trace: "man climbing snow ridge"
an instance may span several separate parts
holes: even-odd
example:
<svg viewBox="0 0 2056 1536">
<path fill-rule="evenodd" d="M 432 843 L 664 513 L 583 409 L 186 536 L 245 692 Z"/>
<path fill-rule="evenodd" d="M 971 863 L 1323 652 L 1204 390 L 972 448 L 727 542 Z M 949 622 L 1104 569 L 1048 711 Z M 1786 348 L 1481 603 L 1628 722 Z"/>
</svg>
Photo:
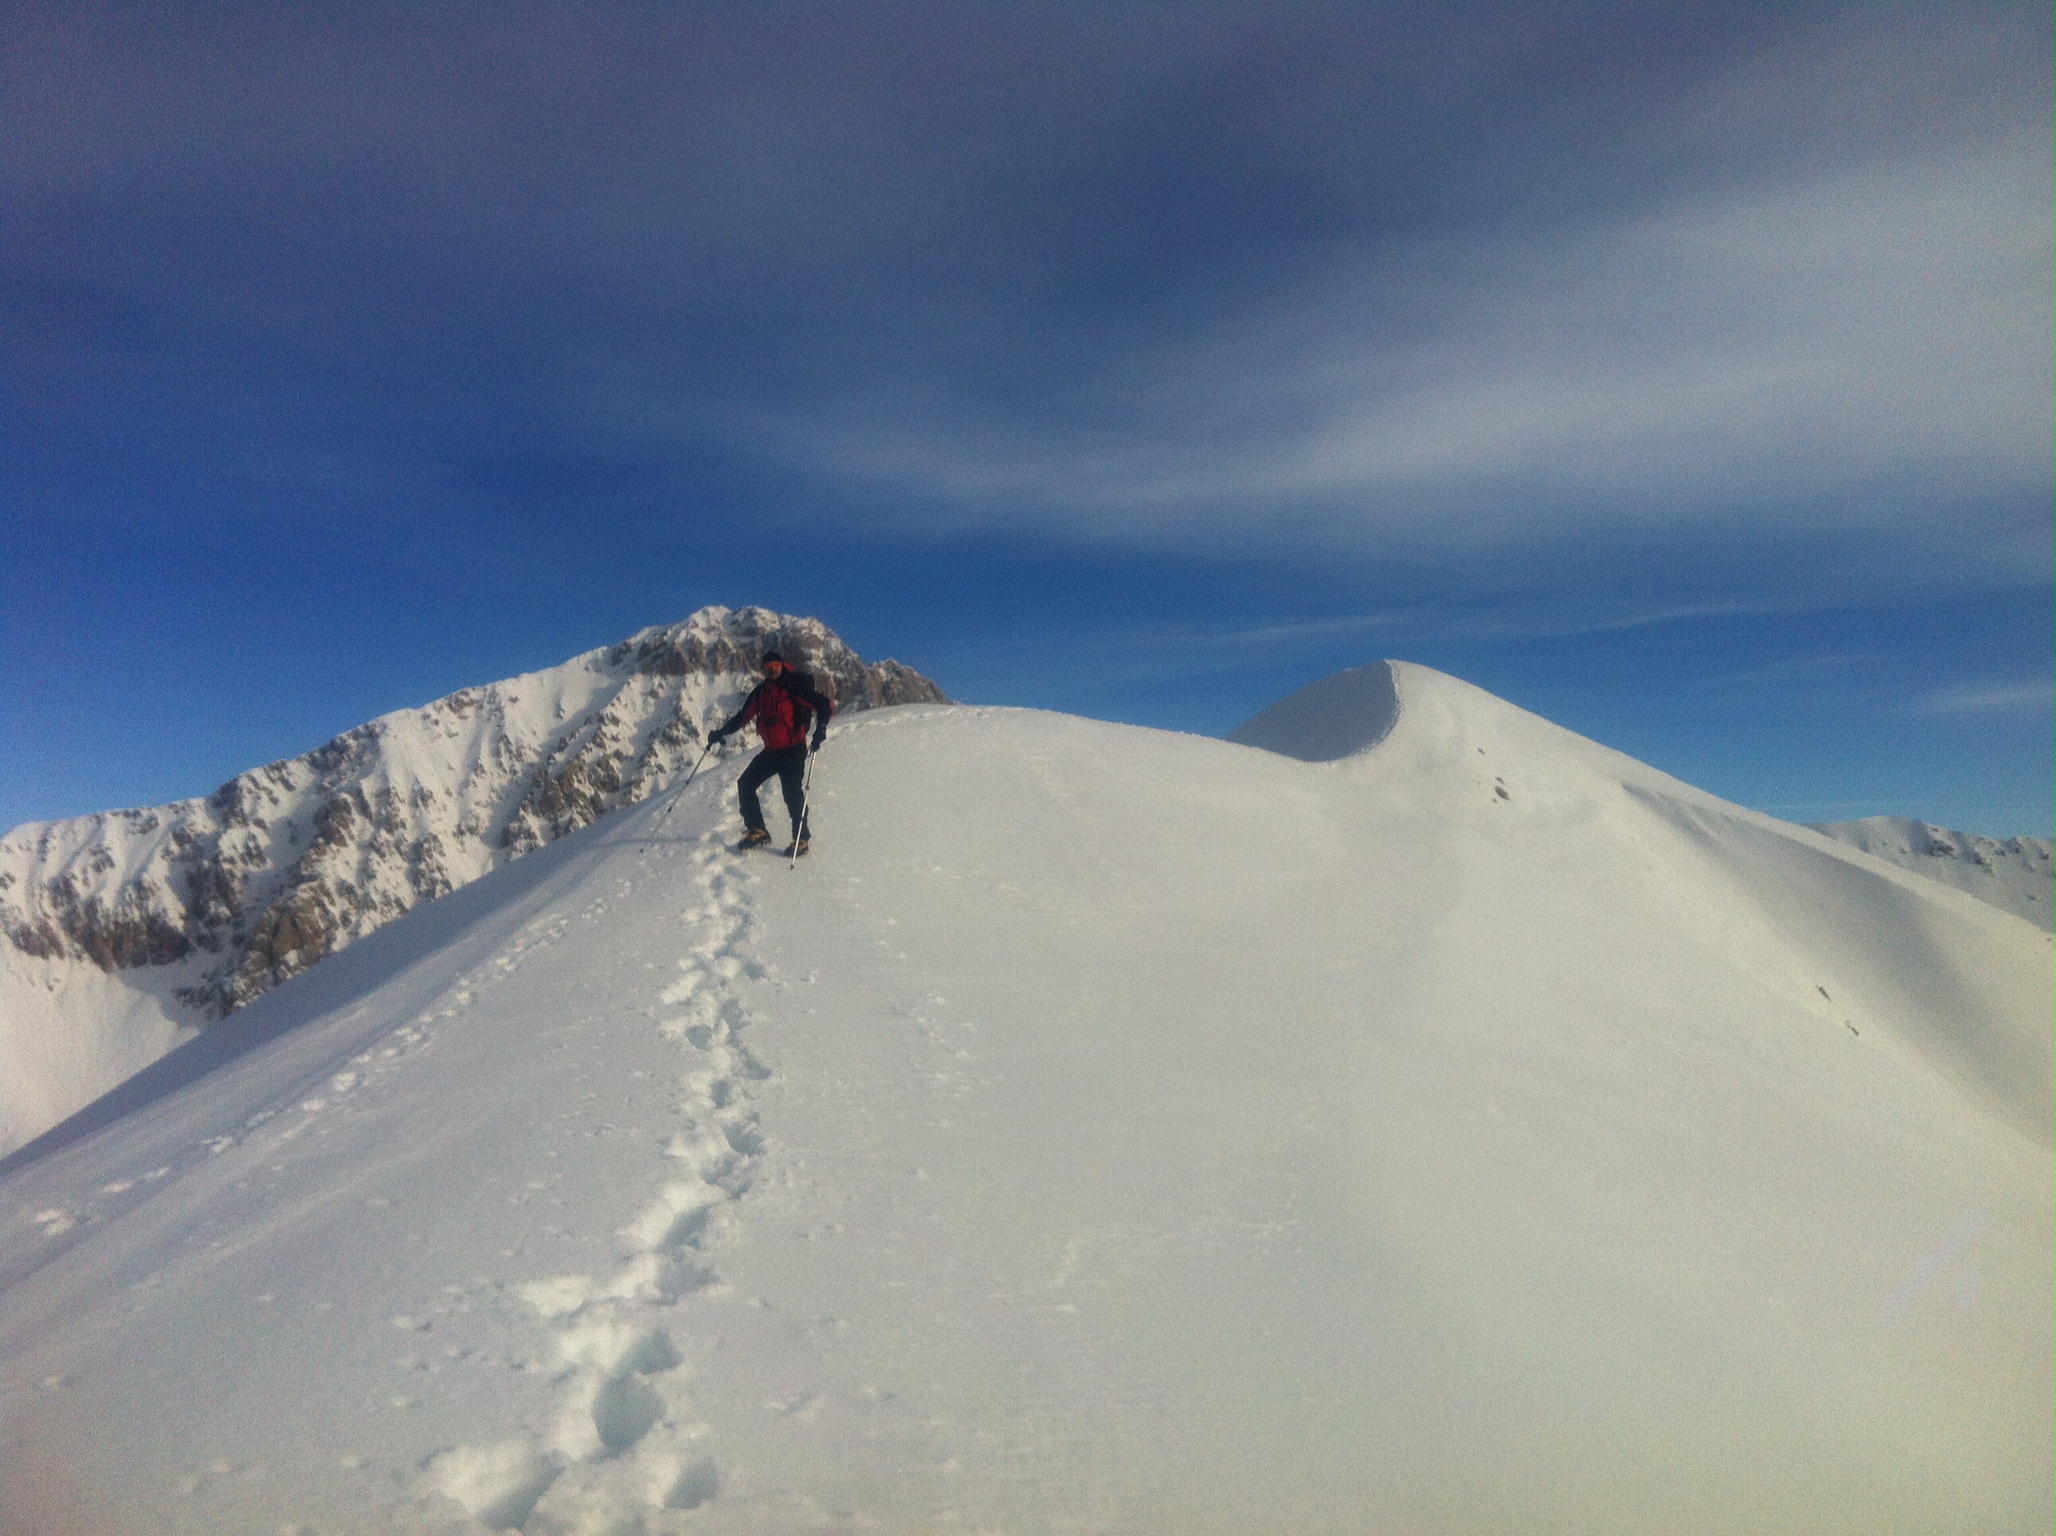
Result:
<svg viewBox="0 0 2056 1536">
<path fill-rule="evenodd" d="M 820 749 L 834 705 L 815 689 L 808 673 L 789 669 L 780 653 L 771 650 L 763 657 L 764 680 L 753 689 L 734 716 L 708 735 L 710 744 L 721 742 L 754 720 L 764 748 L 743 772 L 738 784 L 739 805 L 747 829 L 737 848 L 759 847 L 770 841 L 757 789 L 774 774 L 779 777 L 784 801 L 793 825 L 793 841 L 783 852 L 794 857 L 807 851 L 809 839 L 806 811 L 805 771 L 810 753 Z M 812 742 L 808 745 L 808 726 L 812 721 Z"/>
</svg>

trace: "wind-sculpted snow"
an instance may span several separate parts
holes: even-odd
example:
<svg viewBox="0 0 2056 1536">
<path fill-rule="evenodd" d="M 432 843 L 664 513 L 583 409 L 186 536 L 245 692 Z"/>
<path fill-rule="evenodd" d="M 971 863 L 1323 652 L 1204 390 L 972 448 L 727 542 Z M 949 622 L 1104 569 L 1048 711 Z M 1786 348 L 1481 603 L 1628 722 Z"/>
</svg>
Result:
<svg viewBox="0 0 2056 1536">
<path fill-rule="evenodd" d="M 1310 762 L 1334 761 L 1369 749 L 1385 738 L 1396 721 L 1400 706 L 1390 662 L 1379 662 L 1333 674 L 1281 699 L 1229 733 L 1227 740 Z"/>
<path fill-rule="evenodd" d="M 2050 939 L 2024 922 L 1805 830 L 1729 805 L 1436 673 L 1395 664 L 1399 716 L 1376 750 L 1317 764 L 1223 742 L 1016 710 L 911 707 L 854 720 L 817 765 L 814 851 L 799 863 L 731 853 L 733 764 L 663 806 L 631 807 L 411 913 L 250 1005 L 267 1039 L 0 1180 L 0 1530 L 388 1532 L 435 1536 L 959 1531 L 1671 1533 L 2044 1533 L 2052 1515 Z"/>
<path fill-rule="evenodd" d="M 205 799 L 18 828 L 0 843 L 0 932 L 4 932 L 7 986 L 0 1026 L 0 1153 L 111 1087 L 192 1029 L 219 1018 L 413 908 L 675 781 L 697 758 L 707 730 L 732 710 L 757 676 L 763 651 L 777 646 L 811 670 L 842 711 L 943 699 L 932 683 L 893 661 L 867 665 L 821 623 L 757 609 L 711 609 L 545 671 L 477 688 L 359 726 L 310 753 L 238 776 Z M 80 976 L 88 966 L 108 974 L 111 985 Z"/>
<path fill-rule="evenodd" d="M 2056 928 L 2056 864 L 2052 864 L 2052 840 L 2024 837 L 1997 839 L 1951 830 L 1912 819 L 1880 816 L 1850 822 L 1818 824 L 1813 829 L 1873 856 L 1964 891 L 2047 929 Z"/>
</svg>

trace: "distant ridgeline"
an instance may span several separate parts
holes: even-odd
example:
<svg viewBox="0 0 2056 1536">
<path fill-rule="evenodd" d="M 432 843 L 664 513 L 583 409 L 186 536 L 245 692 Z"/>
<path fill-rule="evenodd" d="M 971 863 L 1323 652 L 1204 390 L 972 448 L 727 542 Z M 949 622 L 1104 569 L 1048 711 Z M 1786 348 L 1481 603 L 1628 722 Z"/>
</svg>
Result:
<svg viewBox="0 0 2056 1536">
<path fill-rule="evenodd" d="M 301 756 L 243 773 L 204 799 L 22 826 L 0 841 L 0 932 L 18 954 L 50 962 L 83 961 L 111 973 L 169 966 L 180 972 L 175 987 L 149 989 L 194 1022 L 220 1017 L 418 905 L 658 790 L 692 765 L 708 730 L 736 707 L 770 648 L 810 671 L 842 712 L 947 699 L 932 681 L 893 660 L 867 664 L 821 622 L 755 608 L 711 608 L 544 671 L 461 691 L 421 708 L 387 714 Z"/>
<path fill-rule="evenodd" d="M 1815 824 L 1813 829 L 1887 862 L 1950 885 L 2051 930 L 2056 930 L 2056 869 L 2052 869 L 2052 840 L 2023 837 L 1997 839 L 1954 831 L 1912 819 L 1880 816 L 1850 822 Z"/>
</svg>

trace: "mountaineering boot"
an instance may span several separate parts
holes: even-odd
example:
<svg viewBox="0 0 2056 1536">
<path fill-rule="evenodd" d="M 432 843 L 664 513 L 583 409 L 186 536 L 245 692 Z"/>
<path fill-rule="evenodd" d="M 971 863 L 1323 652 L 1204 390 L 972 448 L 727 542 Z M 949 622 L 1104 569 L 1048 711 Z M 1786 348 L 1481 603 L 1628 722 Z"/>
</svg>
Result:
<svg viewBox="0 0 2056 1536">
<path fill-rule="evenodd" d="M 799 838 L 782 850 L 783 856 L 790 858 L 804 855 L 808 852 L 809 840 L 804 836 Z"/>
<path fill-rule="evenodd" d="M 765 828 L 749 828 L 735 846 L 736 850 L 740 851 L 765 845 L 770 842 L 770 835 Z"/>
</svg>

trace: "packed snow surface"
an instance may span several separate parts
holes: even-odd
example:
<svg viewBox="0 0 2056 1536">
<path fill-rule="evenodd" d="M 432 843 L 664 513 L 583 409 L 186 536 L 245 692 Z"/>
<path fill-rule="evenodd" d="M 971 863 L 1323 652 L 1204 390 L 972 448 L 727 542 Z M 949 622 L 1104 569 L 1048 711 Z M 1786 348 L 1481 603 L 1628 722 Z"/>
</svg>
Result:
<svg viewBox="0 0 2056 1536">
<path fill-rule="evenodd" d="M 560 840 L 380 930 L 235 1015 L 247 1053 L 178 1084 L 190 1045 L 151 1068 L 157 1098 L 0 1178 L 0 1529 L 46 1532 L 1375 1532 L 2038 1532 L 2051 1525 L 2051 945 L 2035 926 L 1814 834 L 1729 805 L 1435 672 L 1394 665 L 1396 716 L 1376 747 L 1332 761 L 1028 711 L 905 706 L 835 729 L 817 767 L 815 852 L 800 862 L 730 852 L 734 765 Z"/>
</svg>

